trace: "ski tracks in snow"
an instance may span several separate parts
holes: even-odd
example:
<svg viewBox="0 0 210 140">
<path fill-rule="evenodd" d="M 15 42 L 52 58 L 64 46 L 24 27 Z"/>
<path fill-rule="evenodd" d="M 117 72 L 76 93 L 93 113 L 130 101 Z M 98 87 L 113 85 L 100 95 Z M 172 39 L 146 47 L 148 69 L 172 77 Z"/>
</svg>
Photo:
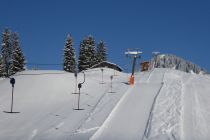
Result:
<svg viewBox="0 0 210 140">
<path fill-rule="evenodd" d="M 142 139 L 142 138 L 147 131 L 148 125 L 151 117 L 150 116 L 155 104 L 155 101 L 162 87 L 163 79 L 165 71 L 159 73 L 159 70 L 155 70 L 150 72 L 144 73 L 141 75 L 137 75 L 136 79 L 139 79 L 139 76 L 141 77 L 140 80 L 141 79 L 135 86 L 131 88 L 133 90 L 127 91 L 112 111 L 109 116 L 103 124 L 99 129 L 91 138 L 92 139 L 101 139 L 99 140 L 106 139 Z M 141 118 L 140 120 L 138 119 Z"/>
<path fill-rule="evenodd" d="M 201 100 L 202 102 L 202 100 L 196 90 L 194 90 L 194 93 L 195 107 L 197 107 L 192 110 L 194 112 L 192 112 L 194 117 L 193 122 L 194 127 L 196 132 L 198 132 L 197 134 L 197 138 L 200 139 L 202 139 L 202 137 L 206 137 L 207 138 L 209 132 L 205 118 L 205 114 L 208 113 L 203 108 L 200 102 Z"/>
<path fill-rule="evenodd" d="M 146 129 L 144 138 L 142 139 L 166 139 L 173 140 L 182 139 L 182 121 L 183 121 L 182 117 L 183 102 L 182 104 L 183 98 L 183 82 L 182 82 L 180 77 L 177 75 L 173 73 L 166 73 L 163 80 L 165 84 L 163 86 L 159 93 L 155 96 L 154 104 L 151 110 L 151 113 L 149 117 L 148 124 Z M 178 79 L 179 80 L 174 80 L 174 79 Z"/>
<path fill-rule="evenodd" d="M 86 114 L 86 117 L 81 124 L 75 131 L 71 136 L 70 134 L 70 139 L 86 139 L 94 134 L 99 128 L 99 127 L 103 122 L 109 114 L 113 107 L 114 106 L 117 104 L 118 100 L 120 100 L 121 96 L 123 96 L 123 93 L 128 90 L 128 85 L 126 85 L 119 81 L 124 80 L 124 78 L 121 79 L 119 79 L 113 83 L 114 89 L 113 87 L 114 92 L 113 93 L 109 92 L 110 90 L 110 84 L 107 85 L 107 88 L 100 98 L 97 101 L 90 111 Z M 119 84 L 121 84 L 119 83 L 123 84 L 120 86 L 114 86 Z M 108 103 L 111 106 L 107 106 Z"/>
<path fill-rule="evenodd" d="M 34 129 L 31 135 L 28 140 L 32 140 L 37 134 L 38 130 L 36 129 Z"/>
<path fill-rule="evenodd" d="M 150 114 L 148 118 L 147 124 L 145 129 L 144 136 L 143 135 L 142 140 L 144 140 L 144 138 L 149 136 L 150 131 L 151 127 L 150 128 L 152 117 L 152 112 L 154 108 L 157 98 L 162 88 L 164 83 L 162 81 L 162 84 L 154 99 L 151 110 L 150 109 Z"/>
<path fill-rule="evenodd" d="M 189 81 L 186 85 L 185 93 L 186 91 L 186 93 L 184 97 L 185 101 L 184 116 L 184 131 L 185 131 L 184 135 L 184 139 L 189 140 L 195 140 L 199 139 L 204 140 L 209 140 L 210 136 L 209 132 L 210 128 L 209 124 L 210 120 L 210 112 L 209 114 L 210 108 L 209 103 L 208 103 L 210 99 L 209 92 L 209 86 L 210 80 L 206 79 L 206 77 L 202 77 L 192 76 L 191 77 L 188 81 Z"/>
</svg>

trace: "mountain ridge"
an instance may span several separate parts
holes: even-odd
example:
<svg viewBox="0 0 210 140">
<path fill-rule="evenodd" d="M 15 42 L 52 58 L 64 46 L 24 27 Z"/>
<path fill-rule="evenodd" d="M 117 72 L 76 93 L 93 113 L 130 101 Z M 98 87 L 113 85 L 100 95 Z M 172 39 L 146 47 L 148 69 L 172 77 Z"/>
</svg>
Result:
<svg viewBox="0 0 210 140">
<path fill-rule="evenodd" d="M 158 68 L 170 68 L 182 71 L 189 73 L 204 74 L 209 74 L 209 72 L 205 69 L 197 65 L 190 61 L 184 59 L 175 55 L 171 54 L 160 54 L 152 58 L 151 62 L 153 66 L 153 67 Z"/>
</svg>

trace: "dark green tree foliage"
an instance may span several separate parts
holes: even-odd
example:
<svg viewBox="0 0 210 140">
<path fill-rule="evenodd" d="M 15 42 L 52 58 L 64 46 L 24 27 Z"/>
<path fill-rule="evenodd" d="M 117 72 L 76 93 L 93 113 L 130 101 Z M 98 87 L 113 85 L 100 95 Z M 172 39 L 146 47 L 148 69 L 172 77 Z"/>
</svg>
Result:
<svg viewBox="0 0 210 140">
<path fill-rule="evenodd" d="M 10 38 L 11 33 L 9 29 L 5 29 L 4 33 L 3 31 L 2 42 L 2 46 L 1 50 L 2 56 L 2 68 L 1 72 L 2 71 L 1 75 L 4 76 L 9 77 L 9 76 L 11 73 L 10 68 L 11 70 L 11 63 L 12 49 L 11 45 Z"/>
<path fill-rule="evenodd" d="M 63 69 L 68 72 L 75 72 L 76 70 L 76 59 L 75 48 L 73 46 L 73 37 L 72 39 L 71 35 L 68 34 L 64 50 L 64 62 Z"/>
<path fill-rule="evenodd" d="M 12 53 L 12 58 L 11 69 L 11 73 L 14 74 L 18 72 L 26 70 L 25 69 L 25 58 L 22 51 L 20 46 L 19 37 L 17 33 L 13 33 L 11 37 L 11 43 L 13 52 Z"/>
<path fill-rule="evenodd" d="M 0 57 L 0 77 L 4 76 L 2 75 L 3 71 L 3 60 L 1 54 Z"/>
<path fill-rule="evenodd" d="M 79 60 L 78 59 L 79 63 L 78 65 L 79 71 L 85 70 L 92 67 L 93 65 L 97 64 L 97 59 L 96 50 L 94 38 L 91 36 L 87 36 L 89 37 L 84 38 L 81 43 L 80 45 Z"/>
<path fill-rule="evenodd" d="M 98 63 L 100 63 L 104 61 L 107 61 L 107 48 L 105 47 L 105 43 L 102 41 L 101 40 L 98 44 L 97 49 L 97 57 Z"/>
</svg>

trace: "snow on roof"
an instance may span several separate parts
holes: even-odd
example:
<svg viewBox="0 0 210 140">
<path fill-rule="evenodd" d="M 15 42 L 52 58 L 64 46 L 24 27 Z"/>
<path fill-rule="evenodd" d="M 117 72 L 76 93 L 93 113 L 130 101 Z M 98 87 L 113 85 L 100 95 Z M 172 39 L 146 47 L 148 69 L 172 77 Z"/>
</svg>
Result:
<svg viewBox="0 0 210 140">
<path fill-rule="evenodd" d="M 104 61 L 91 67 L 90 69 L 100 67 L 106 67 L 114 69 L 119 71 L 123 71 L 123 69 L 118 65 L 114 63 L 106 61 Z"/>
</svg>

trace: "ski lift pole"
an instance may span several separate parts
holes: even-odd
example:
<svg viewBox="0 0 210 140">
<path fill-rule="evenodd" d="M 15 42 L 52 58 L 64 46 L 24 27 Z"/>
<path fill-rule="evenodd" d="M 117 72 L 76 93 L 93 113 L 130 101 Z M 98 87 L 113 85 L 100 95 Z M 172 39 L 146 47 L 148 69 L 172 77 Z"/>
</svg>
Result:
<svg viewBox="0 0 210 140">
<path fill-rule="evenodd" d="M 12 86 L 12 96 L 11 103 L 11 107 L 10 111 L 4 111 L 2 112 L 9 113 L 21 113 L 19 112 L 13 112 L 13 106 L 14 92 L 15 78 L 10 78 L 10 83 Z"/>
<path fill-rule="evenodd" d="M 16 79 L 12 78 L 11 77 L 10 82 L 12 86 L 12 95 L 11 108 L 11 114 L 13 111 L 13 102 L 14 88 L 15 80 Z"/>
<path fill-rule="evenodd" d="M 135 56 L 134 56 L 132 70 L 132 72 L 130 80 L 130 84 L 133 85 L 134 85 L 134 74 L 136 62 L 137 57 Z"/>
<path fill-rule="evenodd" d="M 80 107 L 80 89 L 82 88 L 82 84 L 86 83 L 85 82 L 85 73 L 83 71 L 84 77 L 84 78 L 83 82 L 78 84 L 79 93 L 78 98 L 78 106 L 77 110 L 81 110 Z"/>
<path fill-rule="evenodd" d="M 130 79 L 130 85 L 134 85 L 134 75 L 136 60 L 137 58 L 141 58 L 141 53 L 143 52 L 139 51 L 139 49 L 137 49 L 133 51 L 127 50 L 129 51 L 125 52 L 126 56 L 129 55 L 133 57 L 133 61 L 132 72 Z"/>
<path fill-rule="evenodd" d="M 103 76 L 103 72 L 104 70 L 105 69 L 101 68 L 102 76 L 102 83 L 100 84 L 104 84 Z"/>
<path fill-rule="evenodd" d="M 80 90 L 82 86 L 80 82 L 78 85 L 79 90 L 78 101 L 78 109 L 77 107 L 78 111 L 80 109 L 79 104 L 80 106 Z"/>
<path fill-rule="evenodd" d="M 111 82 L 110 87 L 111 89 L 110 93 L 112 93 L 112 86 L 113 88 L 112 84 L 113 76 L 112 74 L 110 77 Z"/>
</svg>

